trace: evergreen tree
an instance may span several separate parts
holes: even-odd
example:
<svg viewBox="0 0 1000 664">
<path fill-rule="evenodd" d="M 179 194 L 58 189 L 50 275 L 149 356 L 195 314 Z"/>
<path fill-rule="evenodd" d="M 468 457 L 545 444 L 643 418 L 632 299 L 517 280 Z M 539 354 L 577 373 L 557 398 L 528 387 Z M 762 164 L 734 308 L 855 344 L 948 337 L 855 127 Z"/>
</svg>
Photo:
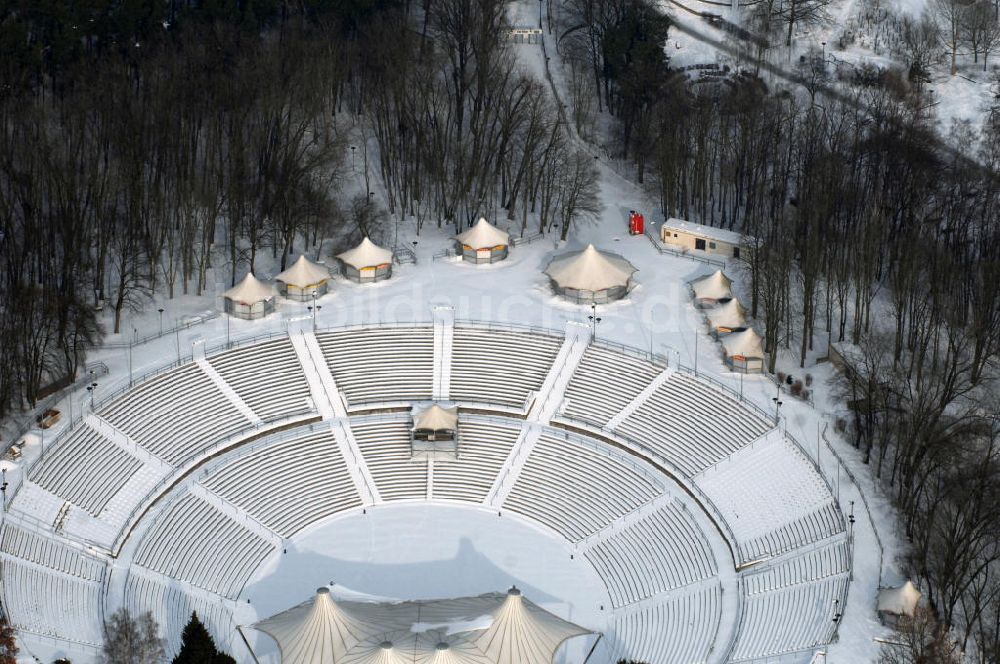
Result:
<svg viewBox="0 0 1000 664">
<path fill-rule="evenodd" d="M 172 659 L 172 664 L 235 664 L 235 660 L 227 654 L 219 651 L 216 646 L 214 640 L 198 617 L 196 612 L 192 612 L 191 618 L 182 633 L 182 642 L 180 652 Z"/>
</svg>

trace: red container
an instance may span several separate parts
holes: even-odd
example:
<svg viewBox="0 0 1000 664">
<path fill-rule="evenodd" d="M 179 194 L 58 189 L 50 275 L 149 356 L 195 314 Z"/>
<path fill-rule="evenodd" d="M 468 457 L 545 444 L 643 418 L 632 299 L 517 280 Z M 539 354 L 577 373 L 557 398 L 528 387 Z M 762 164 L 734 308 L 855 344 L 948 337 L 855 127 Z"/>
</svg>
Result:
<svg viewBox="0 0 1000 664">
<path fill-rule="evenodd" d="M 629 233 L 632 235 L 639 235 L 644 234 L 644 219 L 643 215 L 634 211 L 630 211 L 629 220 Z"/>
</svg>

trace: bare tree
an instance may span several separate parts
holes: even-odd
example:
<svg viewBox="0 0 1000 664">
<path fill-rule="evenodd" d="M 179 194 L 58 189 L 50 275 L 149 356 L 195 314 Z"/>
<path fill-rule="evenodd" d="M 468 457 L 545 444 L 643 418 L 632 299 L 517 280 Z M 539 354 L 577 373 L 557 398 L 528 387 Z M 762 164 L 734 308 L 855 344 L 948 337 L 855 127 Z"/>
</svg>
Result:
<svg viewBox="0 0 1000 664">
<path fill-rule="evenodd" d="M 101 660 L 102 664 L 164 664 L 166 658 L 163 640 L 158 637 L 158 626 L 151 613 L 147 612 L 135 619 L 126 609 L 120 609 L 113 614 L 106 626 L 106 638 L 103 646 Z"/>
</svg>

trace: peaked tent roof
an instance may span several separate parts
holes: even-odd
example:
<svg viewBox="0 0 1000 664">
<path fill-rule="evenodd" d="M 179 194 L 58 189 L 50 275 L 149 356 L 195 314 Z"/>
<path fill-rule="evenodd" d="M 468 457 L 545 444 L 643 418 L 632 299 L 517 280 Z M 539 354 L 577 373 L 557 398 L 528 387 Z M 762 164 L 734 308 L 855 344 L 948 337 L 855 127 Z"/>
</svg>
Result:
<svg viewBox="0 0 1000 664">
<path fill-rule="evenodd" d="M 375 245 L 366 235 L 358 246 L 336 256 L 345 263 L 359 270 L 363 268 L 380 265 L 392 262 L 393 252 L 387 249 Z"/>
<path fill-rule="evenodd" d="M 722 327 L 731 328 L 742 327 L 746 325 L 745 312 L 744 308 L 736 298 L 732 298 L 707 311 L 706 316 L 713 328 L 718 328 Z"/>
<path fill-rule="evenodd" d="M 712 274 L 692 282 L 691 284 L 696 299 L 721 299 L 734 297 L 731 290 L 732 280 L 727 277 L 720 269 Z"/>
<path fill-rule="evenodd" d="M 256 279 L 251 271 L 235 286 L 224 292 L 224 297 L 234 301 L 248 304 L 252 304 L 274 298 L 274 292 L 272 286 Z"/>
<path fill-rule="evenodd" d="M 522 596 L 518 588 L 512 588 L 494 616 L 493 623 L 474 640 L 486 654 L 490 661 L 502 664 L 551 664 L 554 655 L 562 643 L 572 637 L 590 633 L 585 629 L 542 609 Z"/>
<path fill-rule="evenodd" d="M 446 408 L 435 404 L 416 414 L 415 413 L 413 430 L 423 429 L 436 431 L 443 430 L 455 430 L 457 426 L 458 416 L 458 407 L 454 406 Z"/>
<path fill-rule="evenodd" d="M 320 588 L 313 599 L 258 623 L 254 627 L 269 634 L 278 642 L 282 664 L 551 664 L 556 651 L 566 639 L 591 632 L 583 628 L 563 620 L 523 598 L 515 588 L 506 594 L 490 593 L 473 597 L 440 600 L 391 602 L 333 600 L 328 588 Z"/>
<path fill-rule="evenodd" d="M 764 354 L 761 337 L 751 328 L 739 332 L 735 332 L 723 337 L 721 342 L 728 357 L 739 355 L 752 358 L 763 358 Z"/>
<path fill-rule="evenodd" d="M 489 248 L 500 245 L 505 245 L 509 244 L 509 234 L 500 230 L 488 222 L 484 217 L 480 217 L 476 224 L 471 228 L 455 236 L 456 240 L 475 249 L 485 248 Z"/>
<path fill-rule="evenodd" d="M 909 579 L 904 585 L 898 588 L 886 588 L 879 591 L 877 601 L 877 610 L 895 614 L 912 616 L 922 595 Z"/>
<path fill-rule="evenodd" d="M 324 266 L 314 263 L 305 257 L 305 255 L 301 255 L 297 261 L 290 267 L 276 276 L 275 280 L 301 288 L 305 288 L 309 286 L 319 285 L 330 278 L 329 270 Z"/>
<path fill-rule="evenodd" d="M 609 252 L 599 251 L 591 243 L 586 249 L 561 255 L 552 259 L 545 271 L 561 288 L 568 288 L 586 291 L 598 291 L 620 286 L 626 286 L 633 273 L 638 270 L 628 261 L 619 255 Z"/>
</svg>

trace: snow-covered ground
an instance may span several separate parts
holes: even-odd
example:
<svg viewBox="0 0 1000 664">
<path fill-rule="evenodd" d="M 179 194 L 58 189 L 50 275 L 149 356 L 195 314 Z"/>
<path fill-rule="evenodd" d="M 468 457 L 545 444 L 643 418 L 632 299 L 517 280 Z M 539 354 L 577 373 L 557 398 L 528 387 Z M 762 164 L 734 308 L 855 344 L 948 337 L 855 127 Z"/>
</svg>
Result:
<svg viewBox="0 0 1000 664">
<path fill-rule="evenodd" d="M 396 321 L 430 321 L 433 306 L 453 306 L 457 318 L 531 324 L 561 330 L 568 320 L 590 325 L 591 308 L 567 303 L 553 295 L 542 269 L 554 255 L 591 244 L 622 254 L 638 268 L 636 287 L 624 301 L 596 308 L 596 336 L 671 356 L 738 391 L 766 412 L 774 412 L 775 384 L 766 376 L 742 376 L 725 371 L 718 344 L 709 336 L 701 314 L 690 303 L 687 283 L 713 269 L 700 262 L 659 254 L 646 237 L 626 234 L 628 210 L 639 209 L 651 218 L 656 207 L 634 186 L 599 159 L 603 213 L 597 222 L 575 228 L 568 243 L 557 244 L 549 237 L 513 249 L 509 260 L 493 266 L 473 266 L 454 259 L 432 260 L 432 255 L 449 246 L 452 229 L 425 226 L 419 237 L 407 221 L 399 226 L 400 243 L 413 246 L 419 263 L 396 267 L 393 279 L 375 285 L 357 285 L 338 278 L 329 293 L 318 300 L 317 327 Z M 584 617 L 593 617 L 593 571 L 587 564 L 568 562 L 560 544 L 511 518 L 500 522 L 490 515 L 466 514 L 459 529 L 447 510 L 410 506 L 377 511 L 367 519 L 347 519 L 299 538 L 288 554 L 274 560 L 247 588 L 254 613 L 264 616 L 303 600 L 314 591 L 318 578 L 335 582 L 348 576 L 364 581 L 363 591 L 397 597 L 424 597 L 474 593 L 505 587 L 515 576 L 545 595 L 580 607 Z M 828 647 L 827 662 L 871 662 L 878 649 L 872 638 L 884 634 L 873 612 L 879 578 L 886 584 L 899 580 L 893 563 L 899 547 L 887 501 L 879 495 L 848 445 L 828 429 L 827 438 L 867 493 L 871 519 L 859 492 L 821 437 L 838 405 L 831 395 L 829 364 L 812 367 L 814 406 L 783 393 L 781 415 L 786 429 L 820 465 L 828 481 L 837 488 L 843 509 L 855 513 L 854 575 L 837 642 Z M 128 385 L 130 372 L 135 378 L 181 356 L 190 356 L 194 344 L 217 345 L 229 340 L 281 331 L 313 316 L 306 305 L 279 299 L 278 311 L 264 320 L 249 322 L 222 317 L 132 348 L 98 350 L 88 359 L 106 363 L 111 373 L 98 379 L 97 398 Z M 149 334 L 187 316 L 221 308 L 220 295 L 229 276 L 221 271 L 208 280 L 216 285 L 208 296 L 157 299 L 125 321 L 122 335 L 108 335 L 109 343 Z M 517 46 L 527 69 L 543 77 L 540 45 Z M 67 413 L 81 411 L 91 396 L 81 389 L 64 397 L 59 406 Z M 32 653 L 47 659 L 61 648 L 42 639 L 27 642 Z M 461 572 L 441 575 L 442 580 L 428 581 L 442 564 L 458 560 Z M 679 51 L 701 59 L 703 47 L 679 39 Z M 57 428 L 39 435 L 33 446 L 44 445 L 61 431 Z M 264 255 L 258 274 L 273 274 L 279 270 Z M 374 527 L 382 519 L 391 519 L 398 536 L 388 537 L 389 528 Z M 522 0 L 523 14 L 529 16 L 536 4 Z M 739 280 L 741 267 L 731 264 L 728 274 Z M 876 542 L 876 529 L 885 549 L 884 559 Z M 562 559 L 562 565 L 541 564 L 548 559 Z M 399 552 L 410 554 L 404 563 Z"/>
</svg>

